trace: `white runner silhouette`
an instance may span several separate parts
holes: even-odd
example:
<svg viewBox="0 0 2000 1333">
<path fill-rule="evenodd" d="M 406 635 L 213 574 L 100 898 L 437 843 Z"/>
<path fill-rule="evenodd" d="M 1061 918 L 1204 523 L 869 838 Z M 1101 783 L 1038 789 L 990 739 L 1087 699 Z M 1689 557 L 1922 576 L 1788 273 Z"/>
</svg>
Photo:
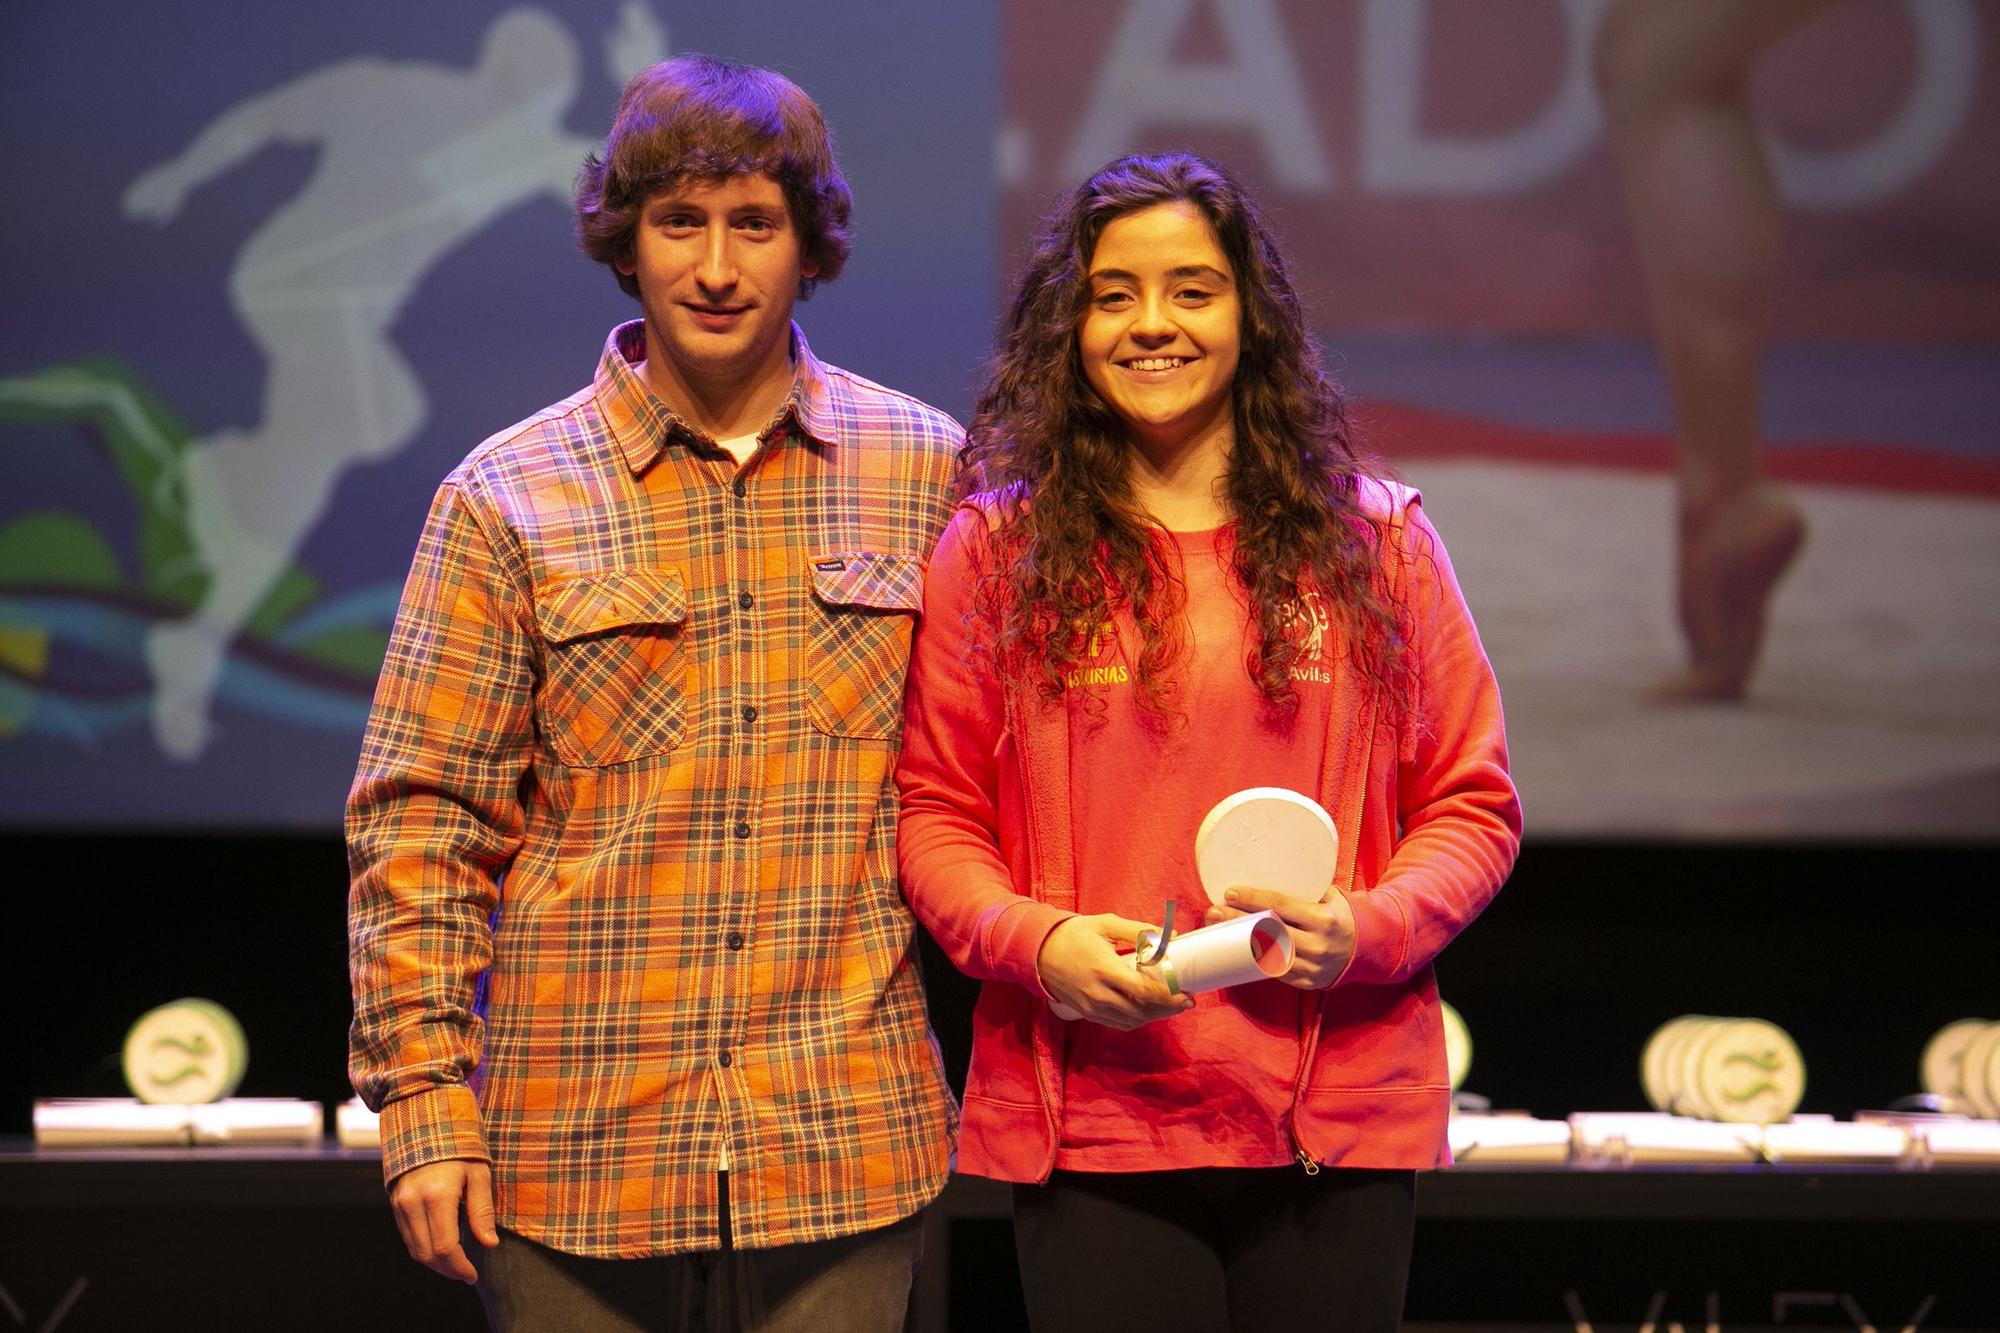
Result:
<svg viewBox="0 0 2000 1333">
<path fill-rule="evenodd" d="M 145 646 L 154 685 L 153 734 L 167 755 L 193 761 L 211 740 L 210 709 L 228 648 L 322 516 L 340 476 L 354 464 L 391 455 L 415 438 L 429 413 L 424 389 L 388 334 L 427 271 L 506 212 L 543 195 L 568 202 L 577 170 L 596 141 L 568 133 L 561 123 L 577 92 L 579 50 L 573 34 L 543 9 L 517 7 L 492 22 L 473 69 L 363 57 L 331 64 L 234 106 L 201 131 L 183 153 L 136 178 L 123 199 L 126 215 L 161 225 L 174 220 L 189 192 L 235 168 L 272 142 L 318 144 L 321 158 L 306 184 L 250 236 L 229 274 L 230 301 L 268 362 L 261 421 L 251 429 L 218 431 L 189 449 L 184 476 L 190 533 L 211 582 L 190 616 L 154 629 Z M 644 4 L 630 0 L 605 42 L 606 71 L 618 83 L 666 55 L 666 31 Z"/>
</svg>

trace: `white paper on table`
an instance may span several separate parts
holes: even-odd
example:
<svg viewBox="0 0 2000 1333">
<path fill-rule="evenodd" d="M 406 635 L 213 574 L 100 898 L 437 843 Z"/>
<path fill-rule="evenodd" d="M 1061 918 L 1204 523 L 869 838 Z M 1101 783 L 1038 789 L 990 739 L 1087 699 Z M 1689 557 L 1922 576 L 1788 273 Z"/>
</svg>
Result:
<svg viewBox="0 0 2000 1333">
<path fill-rule="evenodd" d="M 343 1147 L 363 1148 L 380 1146 L 380 1115 L 366 1107 L 357 1097 L 339 1105 L 336 1109 L 336 1137 Z"/>
<path fill-rule="evenodd" d="M 1761 1127 L 1753 1124 L 1722 1123 L 1660 1113 L 1575 1113 L 1568 1119 L 1574 1133 L 1574 1152 L 1579 1159 L 1631 1163 L 1751 1162 L 1761 1159 Z"/>
<path fill-rule="evenodd" d="M 188 1108 L 183 1105 L 142 1103 L 135 1098 L 58 1098 L 36 1100 L 33 1107 L 34 1138 L 39 1147 L 136 1146 L 180 1146 L 189 1142 Z"/>
<path fill-rule="evenodd" d="M 317 1103 L 285 1098 L 231 1098 L 207 1104 L 145 1103 L 129 1098 L 38 1099 L 33 1112 L 35 1141 L 42 1147 L 135 1147 L 213 1144 L 312 1144 L 324 1134 L 323 1108 Z"/>
<path fill-rule="evenodd" d="M 1447 1129 L 1452 1154 L 1458 1162 L 1563 1162 L 1570 1156 L 1571 1128 L 1567 1122 L 1537 1119 L 1525 1116 L 1452 1114 Z"/>
<path fill-rule="evenodd" d="M 1912 1136 L 1922 1136 L 1933 1165 L 1985 1165 L 2000 1164 L 2000 1121 L 1977 1119 L 1937 1120 L 1911 1127 Z"/>
<path fill-rule="evenodd" d="M 1903 1126 L 1868 1123 L 1842 1122 L 1827 1118 L 1805 1116 L 1763 1127 L 1762 1142 L 1765 1153 L 1773 1162 L 1897 1164 L 1909 1149 L 1909 1131 Z"/>
<path fill-rule="evenodd" d="M 295 1099 L 267 1098 L 235 1098 L 189 1107 L 192 1141 L 197 1144 L 313 1144 L 324 1138 L 324 1108 L 318 1103 Z"/>
</svg>

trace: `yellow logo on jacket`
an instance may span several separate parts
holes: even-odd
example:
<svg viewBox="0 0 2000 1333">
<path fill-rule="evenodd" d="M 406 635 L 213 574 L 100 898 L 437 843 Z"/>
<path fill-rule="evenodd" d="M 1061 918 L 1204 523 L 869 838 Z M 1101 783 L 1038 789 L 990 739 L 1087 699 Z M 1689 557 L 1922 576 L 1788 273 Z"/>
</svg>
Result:
<svg viewBox="0 0 2000 1333">
<path fill-rule="evenodd" d="M 1127 666 L 1114 662 L 1105 664 L 1079 665 L 1065 673 L 1064 682 L 1067 687 L 1112 685 L 1129 683 L 1130 677 Z M 1093 626 L 1081 619 L 1072 625 L 1076 640 L 1088 639 L 1082 656 L 1093 662 L 1102 655 L 1107 645 L 1116 646 L 1116 631 L 1111 621 L 1105 620 Z"/>
<path fill-rule="evenodd" d="M 1317 590 L 1306 588 L 1288 607 L 1288 630 L 1298 647 L 1298 654 L 1290 671 L 1291 679 L 1303 683 L 1329 684 L 1335 679 L 1324 663 L 1326 646 L 1331 627 L 1331 618 L 1323 598 Z"/>
</svg>

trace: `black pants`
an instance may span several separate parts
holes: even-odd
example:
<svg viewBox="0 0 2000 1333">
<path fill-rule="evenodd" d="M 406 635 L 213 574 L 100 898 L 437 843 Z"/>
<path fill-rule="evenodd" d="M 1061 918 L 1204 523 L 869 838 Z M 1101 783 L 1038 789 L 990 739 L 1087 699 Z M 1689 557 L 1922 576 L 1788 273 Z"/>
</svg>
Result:
<svg viewBox="0 0 2000 1333">
<path fill-rule="evenodd" d="M 1202 1169 L 1126 1174 L 1055 1172 L 1047 1185 L 1014 1187 L 1014 1227 L 1028 1314 L 1037 1333 L 1113 1333 L 1117 1330 L 1259 1333 L 1274 1329 L 1386 1333 L 1399 1328 L 1414 1234 L 1414 1172 L 1325 1169 L 1315 1176 L 1288 1166 L 1270 1169 Z"/>
<path fill-rule="evenodd" d="M 720 1250 L 652 1258 L 620 1259 L 587 1258 L 561 1253 L 503 1229 L 495 1250 L 467 1243 L 480 1274 L 478 1290 L 495 1333 L 796 1333 L 898 1333 L 906 1326 L 910 1292 L 923 1248 L 922 1212 L 880 1229 L 834 1239 L 755 1250 L 735 1249 L 728 1234 L 727 1182 L 723 1182 L 723 1245 Z"/>
</svg>

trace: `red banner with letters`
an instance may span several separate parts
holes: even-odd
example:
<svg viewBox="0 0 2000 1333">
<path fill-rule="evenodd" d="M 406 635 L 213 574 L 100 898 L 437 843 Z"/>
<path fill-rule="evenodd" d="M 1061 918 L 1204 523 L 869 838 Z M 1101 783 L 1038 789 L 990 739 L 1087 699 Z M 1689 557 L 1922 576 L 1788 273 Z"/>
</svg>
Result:
<svg viewBox="0 0 2000 1333">
<path fill-rule="evenodd" d="M 1120 153 L 1187 146 L 1225 161 L 1250 182 L 1285 231 L 1318 326 L 1334 329 L 1549 336 L 1641 334 L 1645 318 L 1619 179 L 1606 142 L 1593 45 L 1605 6 L 1597 0 L 1127 0 L 1100 5 L 1015 0 L 1003 7 L 1002 269 L 1010 272 L 1038 215 L 1099 165 Z M 1982 342 L 2000 337 L 2000 93 L 2000 6 L 1980 0 L 1850 0 L 1787 36 L 1753 63 L 1750 90 L 1785 200 L 1784 251 L 1775 310 L 1777 337 L 1849 341 Z"/>
</svg>

